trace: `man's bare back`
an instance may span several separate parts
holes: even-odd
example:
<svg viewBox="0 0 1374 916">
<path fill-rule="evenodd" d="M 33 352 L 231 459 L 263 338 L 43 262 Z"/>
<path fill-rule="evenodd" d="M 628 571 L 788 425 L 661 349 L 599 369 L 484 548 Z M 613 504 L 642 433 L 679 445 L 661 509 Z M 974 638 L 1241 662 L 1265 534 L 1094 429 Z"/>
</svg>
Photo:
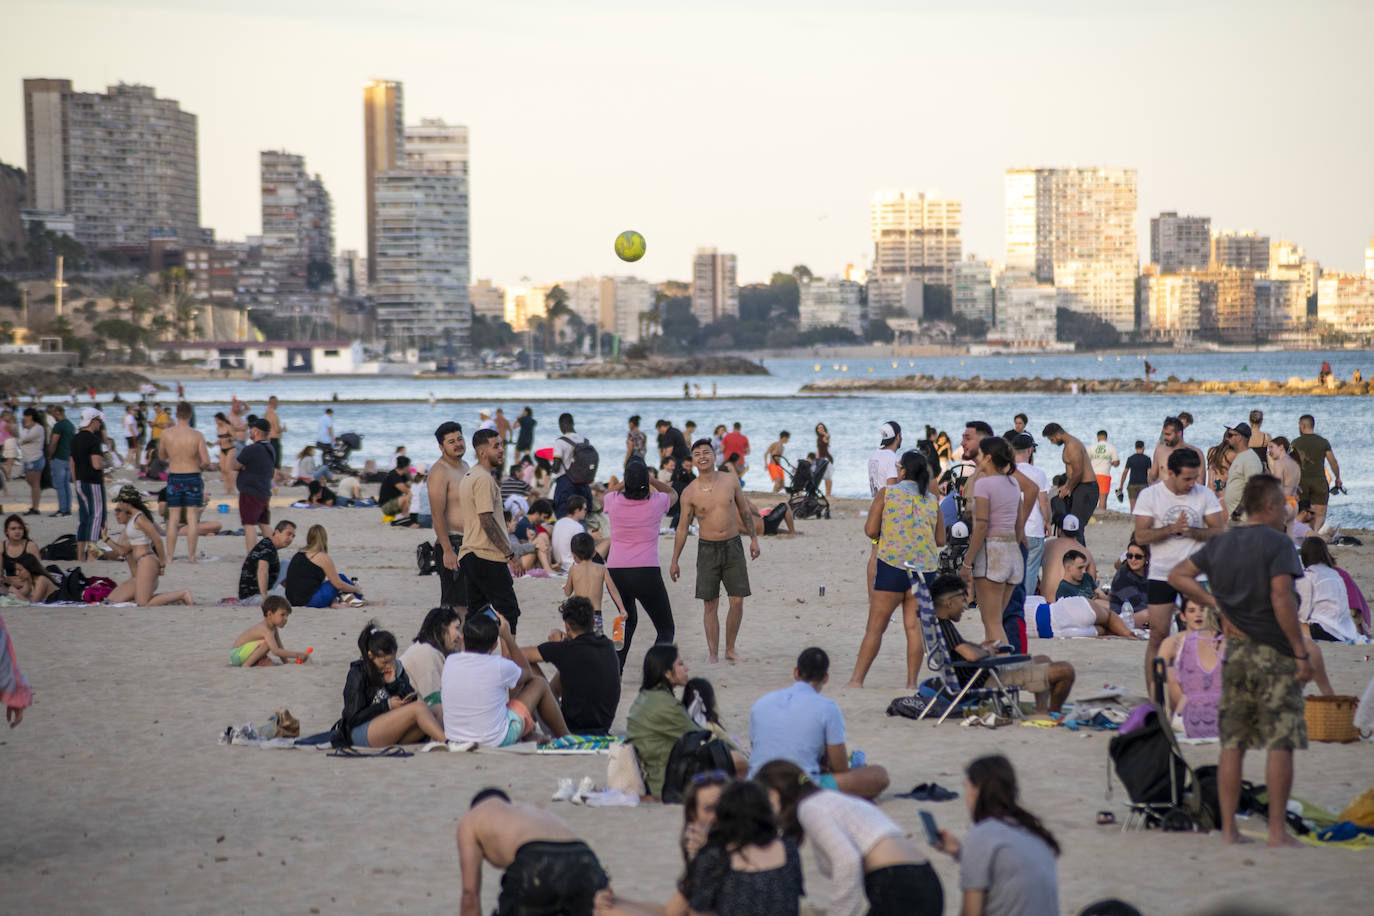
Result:
<svg viewBox="0 0 1374 916">
<path fill-rule="evenodd" d="M 558 816 L 534 805 L 519 803 L 506 803 L 498 799 L 486 799 L 460 819 L 458 839 L 461 854 L 465 836 L 475 841 L 483 857 L 496 868 L 504 868 L 510 865 L 520 847 L 528 842 L 541 841 L 563 842 L 579 839 Z"/>
<path fill-rule="evenodd" d="M 207 446 L 203 435 L 179 419 L 176 424 L 165 431 L 160 438 L 159 452 L 161 457 L 168 462 L 168 472 L 172 474 L 197 474 L 209 467 L 210 461 Z"/>
</svg>

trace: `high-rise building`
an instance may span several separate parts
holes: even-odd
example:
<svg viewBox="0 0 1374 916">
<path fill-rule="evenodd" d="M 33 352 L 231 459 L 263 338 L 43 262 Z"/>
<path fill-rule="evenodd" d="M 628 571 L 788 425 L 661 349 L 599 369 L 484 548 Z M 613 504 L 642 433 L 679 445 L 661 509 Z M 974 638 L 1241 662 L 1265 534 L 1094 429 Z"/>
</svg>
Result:
<svg viewBox="0 0 1374 916">
<path fill-rule="evenodd" d="M 1166 211 L 1151 219 L 1150 262 L 1158 265 L 1163 273 L 1174 273 L 1187 269 L 1206 270 L 1210 261 L 1211 227 L 1210 217 L 1180 216 L 1174 211 Z"/>
<path fill-rule="evenodd" d="M 300 312 L 326 318 L 330 304 L 328 295 L 335 288 L 328 277 L 333 268 L 332 203 L 319 176 L 308 174 L 303 156 L 283 151 L 261 151 L 260 156 L 260 175 L 263 267 L 274 280 L 277 298 L 273 305 L 278 312 L 288 314 Z"/>
<path fill-rule="evenodd" d="M 177 101 L 157 98 L 153 87 L 120 83 L 103 93 L 73 92 L 70 79 L 28 79 L 24 80 L 28 209 L 65 213 L 73 219 L 76 241 L 96 250 L 121 245 L 147 245 L 152 238 L 176 238 L 181 246 L 208 244 L 208 233 L 200 227 L 196 116 L 181 110 Z"/>
<path fill-rule="evenodd" d="M 504 321 L 505 290 L 499 287 L 494 286 L 490 279 L 478 279 L 475 283 L 469 286 L 468 293 L 474 316 L 480 316 L 489 321 Z"/>
<path fill-rule="evenodd" d="M 952 296 L 952 312 L 970 320 L 983 320 L 990 328 L 994 321 L 995 288 L 999 272 L 998 265 L 991 261 L 980 261 L 971 257 L 955 265 Z"/>
<path fill-rule="evenodd" d="M 725 317 L 739 317 L 739 289 L 737 283 L 737 260 L 734 254 L 719 253 L 716 248 L 697 248 L 693 260 L 693 278 L 691 294 L 692 312 L 701 324 L 705 325 Z"/>
<path fill-rule="evenodd" d="M 882 319 L 891 317 L 920 319 L 924 317 L 925 283 L 920 278 L 900 274 L 886 275 L 875 274 L 867 278 L 867 314 L 863 320 Z"/>
<path fill-rule="evenodd" d="M 1193 338 L 1202 327 L 1202 290 L 1201 271 L 1190 269 L 1180 272 L 1163 273 L 1159 264 L 1146 265 L 1140 280 L 1143 311 L 1142 330 L 1157 340 L 1184 340 Z"/>
<path fill-rule="evenodd" d="M 447 124 L 443 119 L 423 118 L 419 125 L 407 125 L 404 129 L 404 151 L 403 162 L 405 170 L 459 175 L 469 178 L 469 132 L 467 126 Z"/>
<path fill-rule="evenodd" d="M 369 284 L 376 282 L 377 272 L 376 180 L 379 175 L 397 170 L 403 158 L 405 128 L 402 84 L 396 81 L 373 80 L 364 85 L 365 178 L 365 193 L 367 228 L 367 279 Z"/>
<path fill-rule="evenodd" d="M 1135 326 L 1134 287 L 1139 264 L 1135 223 L 1137 208 L 1137 174 L 1135 169 L 1105 168 L 1048 168 L 1044 169 L 1008 169 L 1005 180 L 1006 202 L 1007 267 L 1031 270 L 1038 281 L 1071 288 L 1066 307 L 1094 314 L 1126 332 Z"/>
<path fill-rule="evenodd" d="M 1261 277 L 1254 280 L 1256 340 L 1263 342 L 1273 335 L 1290 330 L 1305 330 L 1307 323 L 1307 294 L 1302 280 L 1273 279 L 1268 277 Z"/>
<path fill-rule="evenodd" d="M 1374 279 L 1374 237 L 1371 237 L 1369 245 L 1365 252 L 1365 276 L 1370 279 Z"/>
<path fill-rule="evenodd" d="M 996 297 L 996 325 L 988 335 L 988 342 L 1030 348 L 1039 348 L 1054 344 L 1057 338 L 1057 301 L 1055 287 L 1032 281 L 998 286 Z"/>
<path fill-rule="evenodd" d="M 469 272 L 467 255 L 466 216 L 468 204 L 465 179 L 455 175 L 391 172 L 376 176 L 376 261 L 369 266 L 376 279 L 369 287 L 376 306 L 379 329 L 390 344 L 406 348 L 431 346 L 464 351 L 469 347 L 471 312 L 468 297 Z"/>
<path fill-rule="evenodd" d="M 1318 281 L 1318 320 L 1348 334 L 1365 335 L 1374 334 L 1374 278 L 1358 274 L 1340 273 L 1328 273 Z"/>
<path fill-rule="evenodd" d="M 799 326 L 801 330 L 832 326 L 846 328 L 856 335 L 862 335 L 861 288 L 857 282 L 834 278 L 814 278 L 800 282 Z"/>
<path fill-rule="evenodd" d="M 1251 230 L 1241 232 L 1224 231 L 1214 235 L 1212 239 L 1211 263 L 1213 267 L 1223 270 L 1239 270 L 1254 273 L 1265 273 L 1269 269 L 1270 239 Z"/>
<path fill-rule="evenodd" d="M 600 281 L 600 331 L 616 334 L 624 345 L 636 343 L 641 339 L 642 316 L 651 311 L 653 300 L 653 287 L 648 281 L 633 277 L 603 277 Z"/>
<path fill-rule="evenodd" d="M 960 201 L 940 198 L 937 192 L 926 193 L 907 189 L 878 191 L 873 197 L 870 209 L 871 238 L 874 245 L 873 272 L 881 276 L 903 275 L 932 284 L 952 285 L 954 268 L 962 258 L 961 236 L 962 206 Z"/>
</svg>

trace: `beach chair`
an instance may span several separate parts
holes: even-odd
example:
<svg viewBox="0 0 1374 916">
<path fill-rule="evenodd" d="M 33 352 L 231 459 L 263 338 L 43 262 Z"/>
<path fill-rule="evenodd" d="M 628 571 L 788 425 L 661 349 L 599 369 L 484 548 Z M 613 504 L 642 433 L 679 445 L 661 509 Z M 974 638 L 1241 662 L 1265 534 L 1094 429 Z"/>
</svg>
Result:
<svg viewBox="0 0 1374 916">
<path fill-rule="evenodd" d="M 935 725 L 942 724 L 954 710 L 968 703 L 991 700 L 998 713 L 1012 718 L 1023 719 L 1018 687 L 1005 685 L 999 672 L 1032 663 L 1030 655 L 999 655 L 976 661 L 967 661 L 957 658 L 947 647 L 927 591 L 922 587 L 912 586 L 918 598 L 920 623 L 926 650 L 926 666 L 942 684 L 935 698 L 926 703 L 917 720 L 923 719 L 934 710 L 942 698 L 947 702 Z M 960 674 L 966 675 L 968 680 L 961 682 Z"/>
</svg>

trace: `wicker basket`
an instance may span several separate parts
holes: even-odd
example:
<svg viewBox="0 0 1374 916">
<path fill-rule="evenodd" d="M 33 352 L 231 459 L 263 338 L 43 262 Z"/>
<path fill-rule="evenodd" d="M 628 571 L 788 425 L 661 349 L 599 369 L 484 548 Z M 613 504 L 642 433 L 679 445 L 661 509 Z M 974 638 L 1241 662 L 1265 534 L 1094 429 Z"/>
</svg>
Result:
<svg viewBox="0 0 1374 916">
<path fill-rule="evenodd" d="M 1305 718 L 1309 740 L 1324 742 L 1353 742 L 1359 740 L 1359 732 L 1353 722 L 1358 700 L 1355 696 L 1335 695 L 1331 696 L 1314 695 L 1306 697 Z"/>
</svg>

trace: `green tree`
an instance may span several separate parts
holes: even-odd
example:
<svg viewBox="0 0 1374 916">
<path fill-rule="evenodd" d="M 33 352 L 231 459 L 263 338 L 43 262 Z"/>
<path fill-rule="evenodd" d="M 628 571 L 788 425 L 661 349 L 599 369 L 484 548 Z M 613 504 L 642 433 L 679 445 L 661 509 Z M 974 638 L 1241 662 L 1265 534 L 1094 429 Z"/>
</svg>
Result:
<svg viewBox="0 0 1374 916">
<path fill-rule="evenodd" d="M 774 273 L 770 280 L 769 286 L 776 291 L 782 313 L 796 317 L 799 313 L 799 285 L 797 277 L 793 274 L 787 273 Z"/>
<path fill-rule="evenodd" d="M 814 279 L 814 275 L 810 269 L 804 264 L 798 264 L 793 267 L 790 274 L 798 281 Z"/>
<path fill-rule="evenodd" d="M 846 327 L 832 325 L 809 329 L 799 333 L 797 340 L 797 345 L 802 346 L 859 343 L 861 339 Z"/>
<path fill-rule="evenodd" d="M 541 323 L 543 327 L 544 353 L 548 354 L 553 352 L 553 342 L 554 330 L 559 320 L 574 314 L 567 304 L 568 296 L 565 290 L 559 285 L 555 284 L 545 296 L 545 314 Z"/>
<path fill-rule="evenodd" d="M 863 337 L 870 342 L 890 343 L 894 338 L 894 332 L 883 317 L 869 321 Z"/>
<path fill-rule="evenodd" d="M 1120 344 L 1120 333 L 1108 322 L 1096 316 L 1059 307 L 1056 311 L 1056 336 L 1059 341 L 1075 343 L 1079 349 L 1100 349 L 1114 347 Z"/>
</svg>

